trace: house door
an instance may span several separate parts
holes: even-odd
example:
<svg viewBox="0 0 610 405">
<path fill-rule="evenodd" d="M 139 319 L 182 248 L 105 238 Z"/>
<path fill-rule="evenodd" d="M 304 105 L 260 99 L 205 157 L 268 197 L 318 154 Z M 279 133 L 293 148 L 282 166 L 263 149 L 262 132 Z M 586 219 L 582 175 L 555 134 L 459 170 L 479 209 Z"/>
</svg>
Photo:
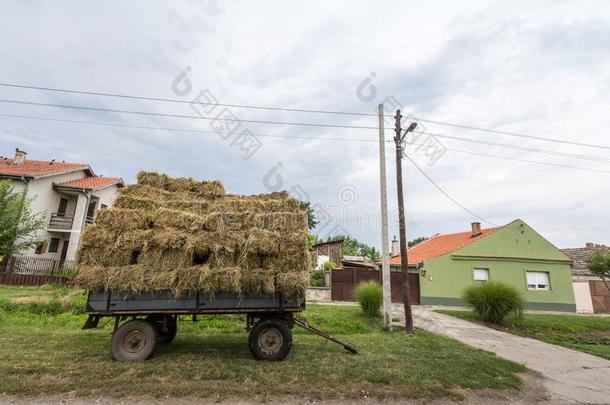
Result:
<svg viewBox="0 0 610 405">
<path fill-rule="evenodd" d="M 68 200 L 64 198 L 60 198 L 60 200 L 58 210 L 57 212 L 58 216 L 65 216 L 67 208 Z"/>
<path fill-rule="evenodd" d="M 69 240 L 64 240 L 61 253 L 59 264 L 59 267 L 60 269 L 63 265 L 66 259 L 68 247 L 69 247 Z"/>
</svg>

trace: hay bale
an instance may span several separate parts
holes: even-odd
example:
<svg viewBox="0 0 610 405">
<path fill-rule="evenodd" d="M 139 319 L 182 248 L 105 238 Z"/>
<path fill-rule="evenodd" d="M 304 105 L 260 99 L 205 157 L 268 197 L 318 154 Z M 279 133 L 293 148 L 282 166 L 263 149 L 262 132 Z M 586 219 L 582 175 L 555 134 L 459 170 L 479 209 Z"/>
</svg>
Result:
<svg viewBox="0 0 610 405">
<path fill-rule="evenodd" d="M 302 297 L 308 280 L 310 255 L 307 246 L 307 215 L 300 210 L 298 202 L 282 192 L 253 196 L 226 195 L 220 182 L 199 182 L 189 178 L 175 179 L 162 174 L 141 172 L 138 176 L 138 184 L 121 189 L 114 207 L 101 212 L 93 225 L 89 226 L 84 233 L 78 258 L 80 270 L 75 280 L 76 284 L 87 289 L 135 293 L 170 290 L 174 294 L 227 291 L 239 294 L 258 293 L 280 293 L 287 297 L 296 296 Z"/>
<path fill-rule="evenodd" d="M 205 197 L 211 198 L 220 197 L 225 194 L 224 186 L 218 181 L 205 182 L 207 181 L 200 182 L 190 178 L 172 178 L 164 174 L 149 172 L 140 172 L 137 177 L 138 179 L 138 184 L 145 185 L 171 192 L 190 192 Z"/>
</svg>

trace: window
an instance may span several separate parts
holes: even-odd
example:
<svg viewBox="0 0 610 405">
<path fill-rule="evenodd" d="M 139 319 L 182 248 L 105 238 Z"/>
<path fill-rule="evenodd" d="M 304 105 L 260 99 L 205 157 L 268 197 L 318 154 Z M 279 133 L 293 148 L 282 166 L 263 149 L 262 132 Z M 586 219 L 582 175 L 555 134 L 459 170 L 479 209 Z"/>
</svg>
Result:
<svg viewBox="0 0 610 405">
<path fill-rule="evenodd" d="M 474 267 L 473 272 L 474 281 L 477 282 L 483 283 L 488 281 L 489 279 L 489 269 L 485 268 L 475 268 Z"/>
<path fill-rule="evenodd" d="M 58 238 L 51 238 L 51 239 L 48 252 L 50 253 L 54 253 L 58 252 L 59 245 L 60 239 Z"/>
<path fill-rule="evenodd" d="M 57 213 L 61 216 L 63 216 L 66 212 L 68 201 L 67 199 L 63 198 L 61 198 L 59 204 L 58 211 Z"/>
<path fill-rule="evenodd" d="M 549 272 L 544 272 L 526 271 L 527 285 L 527 290 L 549 290 Z"/>
</svg>

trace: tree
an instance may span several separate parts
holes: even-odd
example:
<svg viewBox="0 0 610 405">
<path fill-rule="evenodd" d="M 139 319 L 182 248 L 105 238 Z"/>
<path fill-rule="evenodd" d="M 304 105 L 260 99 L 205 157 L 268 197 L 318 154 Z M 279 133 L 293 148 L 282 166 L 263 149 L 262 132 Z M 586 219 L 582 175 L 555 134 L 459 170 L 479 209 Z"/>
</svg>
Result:
<svg viewBox="0 0 610 405">
<path fill-rule="evenodd" d="M 416 245 L 430 238 L 422 236 L 417 238 L 416 238 L 410 241 L 408 241 L 408 247 L 411 247 Z"/>
<path fill-rule="evenodd" d="M 610 275 L 610 251 L 608 252 L 598 252 L 587 261 L 588 267 L 591 272 L 601 278 L 605 283 L 607 288 L 610 289 L 610 283 L 609 285 Z"/>
<path fill-rule="evenodd" d="M 310 205 L 310 202 L 306 201 L 300 201 L 299 204 L 300 205 L 300 209 L 306 212 L 308 217 L 308 229 L 311 230 L 317 226 L 318 222 L 315 217 L 315 213 L 313 209 Z"/>
<path fill-rule="evenodd" d="M 328 241 L 343 240 L 342 247 L 342 254 L 345 256 L 363 256 L 368 258 L 372 261 L 376 261 L 380 258 L 380 254 L 373 245 L 371 246 L 359 241 L 358 240 L 347 235 L 336 235 L 336 236 L 328 238 Z"/>
<path fill-rule="evenodd" d="M 11 180 L 0 181 L 0 256 L 8 257 L 19 251 L 33 247 L 40 243 L 38 232 L 45 226 L 43 213 L 33 214 L 31 211 L 31 199 L 26 198 L 23 193 L 14 192 L 11 187 Z"/>
</svg>

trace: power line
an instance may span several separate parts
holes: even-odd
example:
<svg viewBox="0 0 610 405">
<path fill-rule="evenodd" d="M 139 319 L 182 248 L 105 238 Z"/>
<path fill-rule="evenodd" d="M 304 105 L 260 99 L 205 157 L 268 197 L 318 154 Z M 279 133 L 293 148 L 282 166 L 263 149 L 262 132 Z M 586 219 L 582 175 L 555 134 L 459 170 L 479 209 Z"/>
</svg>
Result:
<svg viewBox="0 0 610 405">
<path fill-rule="evenodd" d="M 518 137 L 543 141 L 550 142 L 567 144 L 601 149 L 610 150 L 610 146 L 572 141 L 567 140 L 544 137 L 522 134 L 514 132 L 495 130 L 477 127 L 468 125 L 452 123 L 428 119 L 413 117 L 414 120 L 429 123 L 453 127 L 484 132 L 495 134 Z"/>
<path fill-rule="evenodd" d="M 190 115 L 171 114 L 129 110 L 113 109 L 75 105 L 55 104 L 6 99 L 0 99 L 0 102 L 7 103 L 39 106 L 57 108 L 64 108 L 82 110 L 132 114 L 138 115 L 155 116 L 204 120 L 227 122 L 235 122 L 262 123 L 279 125 L 302 126 L 324 127 L 358 129 L 377 129 L 377 127 L 329 124 L 298 122 L 271 121 L 265 120 L 239 120 L 228 118 L 215 118 Z M 551 151 L 534 148 L 529 148 L 486 141 L 463 138 L 440 134 L 430 134 L 436 136 L 449 138 L 467 142 L 478 143 L 525 150 L 533 152 L 550 154 L 560 156 L 564 156 L 581 159 L 610 162 L 610 160 L 602 157 L 595 156 L 574 154 L 556 151 Z"/>
<path fill-rule="evenodd" d="M 610 146 L 586 143 L 567 140 L 545 137 L 524 134 L 508 131 L 496 130 L 468 125 L 417 117 L 413 116 L 415 120 L 428 123 L 501 135 L 513 136 L 541 141 L 610 150 Z M 167 102 L 183 104 L 190 104 L 194 101 L 189 101 L 177 99 L 141 96 L 113 93 L 54 88 L 48 87 L 23 85 L 11 83 L 0 83 L 0 86 L 16 88 L 41 90 L 46 91 L 99 96 L 162 102 Z M 196 102 L 203 105 L 215 105 L 227 107 L 292 112 L 311 113 L 330 114 L 348 116 L 366 116 L 377 117 L 378 114 L 370 113 L 339 111 L 312 109 L 303 109 L 272 106 L 261 106 L 238 104 L 221 103 L 217 102 L 212 103 Z M 393 114 L 385 114 L 386 117 L 393 117 Z"/>
<path fill-rule="evenodd" d="M 451 201 L 457 206 L 466 212 L 481 220 L 490 224 L 494 226 L 498 226 L 498 225 L 480 216 L 464 206 L 456 200 L 450 195 L 437 183 L 412 159 L 405 153 L 402 154 L 421 172 L 423 176 Z"/>
<path fill-rule="evenodd" d="M 193 101 L 182 100 L 178 99 L 140 96 L 112 93 L 85 91 L 33 86 L 20 85 L 7 83 L 0 83 L 0 86 L 18 88 L 32 89 L 65 93 L 89 95 L 129 99 L 135 99 L 153 101 L 167 102 L 185 104 L 191 104 Z M 216 105 L 225 107 L 253 109 L 293 112 L 295 112 L 329 114 L 355 116 L 377 116 L 377 114 L 339 111 L 291 108 L 271 106 L 261 106 L 212 102 L 214 103 L 196 102 L 203 105 Z"/>
<path fill-rule="evenodd" d="M 213 134 L 218 135 L 218 133 L 214 131 L 189 129 L 185 128 L 175 128 L 121 124 L 87 121 L 74 120 L 34 116 L 0 113 L 0 116 L 5 117 L 59 122 L 77 124 L 102 126 L 128 128 L 139 129 L 159 130 L 163 131 L 180 132 L 207 134 Z M 373 139 L 349 138 L 327 137 L 314 137 L 300 136 L 284 135 L 262 134 L 251 134 L 256 137 L 266 137 L 290 139 L 323 140 L 354 142 L 379 142 Z"/>
<path fill-rule="evenodd" d="M 250 120 L 226 118 L 217 118 L 188 115 L 161 113 L 157 113 L 142 111 L 116 109 L 112 109 L 96 107 L 46 103 L 7 99 L 0 99 L 0 102 L 4 103 L 50 107 L 95 111 L 131 114 L 151 116 L 158 116 L 167 117 L 217 121 L 224 122 L 241 122 L 263 124 L 272 124 L 298 126 L 321 127 L 338 128 L 361 129 L 376 130 L 377 127 L 330 124 L 299 122 L 272 121 L 264 120 Z"/>
<path fill-rule="evenodd" d="M 556 163 L 532 160 L 502 156 L 471 151 L 455 149 L 451 148 L 447 148 L 446 150 L 452 152 L 475 155 L 513 161 L 529 163 L 554 167 L 566 168 L 571 169 L 587 171 L 601 173 L 610 173 L 610 171 L 598 169 L 581 167 L 574 166 Z M 424 145 L 422 144 L 409 144 L 412 145 Z"/>
<path fill-rule="evenodd" d="M 182 128 L 178 128 L 147 126 L 88 121 L 75 120 L 36 116 L 0 113 L 1 117 L 36 120 L 75 124 L 136 129 L 143 129 L 176 132 L 195 133 L 208 135 L 217 134 L 215 131 L 197 130 Z M 573 166 L 533 160 L 522 159 L 457 149 L 447 148 L 447 151 L 488 157 L 500 159 L 564 168 L 587 171 L 602 173 L 610 173 L 610 171 L 598 169 Z M 297 136 L 266 134 L 251 134 L 256 137 L 265 137 L 285 139 L 300 139 L 318 141 L 323 141 L 327 140 L 332 141 L 355 142 L 379 142 L 376 140 L 368 139 L 330 137 L 315 137 Z M 426 144 L 410 143 L 411 146 L 424 146 Z M 390 139 L 385 143 L 394 143 Z"/>
<path fill-rule="evenodd" d="M 465 142 L 496 146 L 526 151 L 531 152 L 549 154 L 558 156 L 562 156 L 587 160 L 606 162 L 610 162 L 610 158 L 601 157 L 599 156 L 579 154 L 535 148 L 523 146 L 513 145 L 488 141 L 460 137 L 442 134 L 432 133 L 423 131 L 417 132 L 416 133 L 428 135 L 435 137 L 450 139 Z"/>
</svg>

